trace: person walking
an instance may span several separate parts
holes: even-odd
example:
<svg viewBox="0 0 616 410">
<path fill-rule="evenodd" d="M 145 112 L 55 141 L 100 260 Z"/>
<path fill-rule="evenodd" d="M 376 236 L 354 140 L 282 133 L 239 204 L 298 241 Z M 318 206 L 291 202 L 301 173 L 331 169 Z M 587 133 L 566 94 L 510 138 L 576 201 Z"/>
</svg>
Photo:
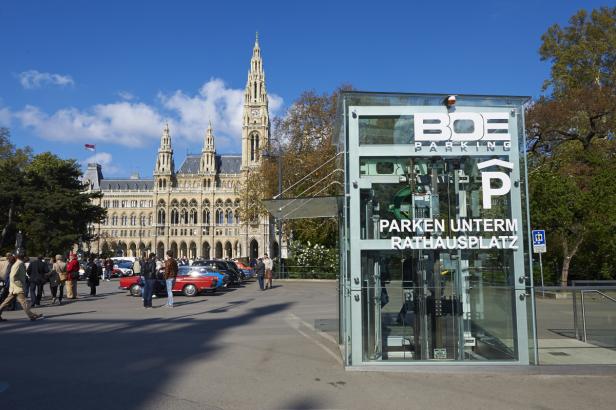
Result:
<svg viewBox="0 0 616 410">
<path fill-rule="evenodd" d="M 25 294 L 26 269 L 23 261 L 24 257 L 20 254 L 16 259 L 11 268 L 9 277 L 10 281 L 9 295 L 6 299 L 0 306 L 0 322 L 7 320 L 2 317 L 2 311 L 16 299 L 26 314 L 32 321 L 45 318 L 42 314 L 36 314 L 31 311 L 26 301 Z"/>
<path fill-rule="evenodd" d="M 91 290 L 90 292 L 90 296 L 96 296 L 96 288 L 99 284 L 99 278 L 100 274 L 98 265 L 94 262 L 94 256 L 90 256 L 86 267 L 87 283 Z"/>
<path fill-rule="evenodd" d="M 134 276 L 141 276 L 142 267 L 142 263 L 141 258 L 136 258 L 133 264 L 132 268 Z"/>
<path fill-rule="evenodd" d="M 66 268 L 67 278 L 66 282 L 67 296 L 68 299 L 77 299 L 77 281 L 79 277 L 79 263 L 77 259 L 77 255 L 71 252 L 70 256 L 70 260 L 67 264 Z"/>
<path fill-rule="evenodd" d="M 0 293 L 0 304 L 8 297 L 9 293 L 9 288 L 10 278 L 9 280 L 10 270 L 12 265 L 11 261 L 12 257 L 12 253 L 7 253 L 0 261 L 0 279 L 3 283 L 3 287 Z"/>
<path fill-rule="evenodd" d="M 113 262 L 110 258 L 107 258 L 104 263 L 104 276 L 103 280 L 108 281 L 109 281 L 112 276 L 113 272 L 113 267 L 114 263 Z"/>
<path fill-rule="evenodd" d="M 173 302 L 174 304 L 173 295 L 173 287 L 175 283 L 178 271 L 178 265 L 176 261 L 173 256 L 173 251 L 168 249 L 167 254 L 167 258 L 165 262 L 164 271 L 164 277 L 166 285 L 167 294 L 168 298 L 166 306 L 167 307 L 173 308 Z"/>
<path fill-rule="evenodd" d="M 258 258 L 257 263 L 256 261 L 255 271 L 259 285 L 259 286 L 262 291 L 265 290 L 264 286 L 264 282 L 265 266 L 262 260 L 262 258 Z"/>
<path fill-rule="evenodd" d="M 144 308 L 148 309 L 152 309 L 152 297 L 157 277 L 156 262 L 154 253 L 150 253 L 149 257 L 143 267 L 142 274 L 144 279 L 143 296 L 143 304 Z"/>
<path fill-rule="evenodd" d="M 50 287 L 53 299 L 52 300 L 52 304 L 55 304 L 57 300 L 60 306 L 62 303 L 64 288 L 67 277 L 66 267 L 67 265 L 62 255 L 58 254 L 55 257 L 51 272 L 49 276 Z"/>
<path fill-rule="evenodd" d="M 267 253 L 265 254 L 264 255 L 263 262 L 265 266 L 265 289 L 272 288 L 272 275 L 273 263 L 272 259 L 270 259 Z"/>
<path fill-rule="evenodd" d="M 31 307 L 40 306 L 44 284 L 49 272 L 49 268 L 43 257 L 39 255 L 36 260 L 30 262 L 26 271 L 30 282 L 29 286 Z"/>
</svg>

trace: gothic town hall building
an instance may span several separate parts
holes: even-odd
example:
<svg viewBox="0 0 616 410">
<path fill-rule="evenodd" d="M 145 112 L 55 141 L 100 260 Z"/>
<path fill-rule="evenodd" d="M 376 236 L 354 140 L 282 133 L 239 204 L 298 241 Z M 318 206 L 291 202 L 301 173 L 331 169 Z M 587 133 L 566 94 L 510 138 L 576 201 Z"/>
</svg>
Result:
<svg viewBox="0 0 616 410">
<path fill-rule="evenodd" d="M 261 152 L 269 143 L 270 126 L 267 95 L 260 48 L 257 37 L 254 47 L 244 96 L 241 155 L 218 155 L 215 148 L 215 133 L 211 126 L 204 132 L 203 147 L 200 155 L 187 155 L 178 170 L 174 165 L 174 153 L 172 147 L 172 133 L 167 125 L 163 130 L 152 179 L 144 179 L 137 176 L 124 179 L 105 179 L 100 164 L 89 163 L 84 179 L 92 190 L 100 190 L 103 194 L 101 205 L 107 209 L 107 218 L 99 225 L 92 226 L 92 234 L 98 235 L 99 239 L 90 244 L 91 251 L 97 253 L 101 251 L 126 256 L 138 256 L 148 252 L 154 252 L 161 258 L 170 249 L 178 257 L 199 258 L 222 258 L 255 257 L 269 251 L 276 255 L 279 249 L 272 235 L 272 226 L 268 217 L 264 217 L 256 223 L 243 224 L 239 216 L 240 190 L 251 169 L 259 166 Z"/>
</svg>

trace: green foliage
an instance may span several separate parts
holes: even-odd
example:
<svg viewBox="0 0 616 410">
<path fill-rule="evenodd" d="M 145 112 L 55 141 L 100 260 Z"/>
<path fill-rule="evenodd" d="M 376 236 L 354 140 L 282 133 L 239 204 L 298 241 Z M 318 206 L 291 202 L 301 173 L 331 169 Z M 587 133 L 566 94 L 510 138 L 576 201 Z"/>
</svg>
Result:
<svg viewBox="0 0 616 410">
<path fill-rule="evenodd" d="M 306 242 L 301 242 L 295 239 L 290 246 L 290 257 L 287 262 L 291 274 L 295 271 L 304 275 L 309 272 L 314 276 L 318 274 L 331 273 L 339 272 L 339 257 L 337 248 L 330 248 L 318 243 Z"/>
<path fill-rule="evenodd" d="M 333 142 L 338 97 L 341 91 L 351 89 L 351 86 L 343 86 L 330 94 L 326 93 L 319 95 L 312 91 L 304 92 L 292 105 L 284 117 L 273 119 L 273 139 L 271 152 L 277 153 L 280 142 L 281 154 L 283 198 L 340 195 L 342 172 L 337 171 L 336 150 Z M 303 243 L 317 243 L 333 249 L 336 245 L 338 238 L 338 229 L 337 220 L 330 218 L 320 218 L 285 221 L 285 232 Z M 270 156 L 270 160 L 264 161 L 260 171 L 265 183 L 265 198 L 271 198 L 278 193 L 278 157 Z"/>
<path fill-rule="evenodd" d="M 565 286 L 570 279 L 587 279 L 616 278 L 616 142 L 614 136 L 616 121 L 616 8 L 605 7 L 588 13 L 584 9 L 575 14 L 567 27 L 553 26 L 542 36 L 541 58 L 552 62 L 551 77 L 545 83 L 544 90 L 550 90 L 550 94 L 542 97 L 528 107 L 526 126 L 529 154 L 529 189 L 532 227 L 547 229 L 549 252 L 544 256 L 547 280 L 558 280 Z"/>
<path fill-rule="evenodd" d="M 551 78 L 544 83 L 544 90 L 551 86 L 555 93 L 559 94 L 571 89 L 590 87 L 609 88 L 613 89 L 616 85 L 616 77 L 615 73 L 616 61 L 616 7 L 603 7 L 589 13 L 585 10 L 578 11 L 569 21 L 569 26 L 562 28 L 557 24 L 550 27 L 542 37 L 543 42 L 539 50 L 542 60 L 548 60 L 552 61 Z"/>
<path fill-rule="evenodd" d="M 105 216 L 105 209 L 93 204 L 92 200 L 100 199 L 101 193 L 83 193 L 83 185 L 80 180 L 81 172 L 78 164 L 73 160 L 64 160 L 48 152 L 31 157 L 29 149 L 17 150 L 10 143 L 6 132 L 6 140 L 0 140 L 2 147 L 0 157 L 0 201 L 2 205 L 1 221 L 6 231 L 3 247 L 8 250 L 13 250 L 15 230 L 20 230 L 24 233 L 27 253 L 48 255 L 64 252 L 81 238 L 85 241 L 89 240 L 88 224 L 98 222 Z"/>
</svg>

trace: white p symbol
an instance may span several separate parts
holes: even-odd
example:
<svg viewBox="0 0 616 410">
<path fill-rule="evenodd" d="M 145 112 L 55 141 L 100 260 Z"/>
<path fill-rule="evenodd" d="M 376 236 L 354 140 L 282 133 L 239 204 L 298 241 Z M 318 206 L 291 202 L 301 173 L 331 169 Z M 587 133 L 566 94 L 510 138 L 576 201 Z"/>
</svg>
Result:
<svg viewBox="0 0 616 410">
<path fill-rule="evenodd" d="M 491 209 L 492 205 L 492 197 L 497 196 L 504 195 L 510 192 L 511 188 L 511 181 L 509 175 L 503 172 L 482 172 L 483 209 Z M 491 160 L 476 164 L 479 170 L 490 166 L 497 165 L 512 169 L 514 164 L 512 163 L 496 159 Z M 498 188 L 492 188 L 492 180 L 500 180 L 502 185 Z"/>
</svg>

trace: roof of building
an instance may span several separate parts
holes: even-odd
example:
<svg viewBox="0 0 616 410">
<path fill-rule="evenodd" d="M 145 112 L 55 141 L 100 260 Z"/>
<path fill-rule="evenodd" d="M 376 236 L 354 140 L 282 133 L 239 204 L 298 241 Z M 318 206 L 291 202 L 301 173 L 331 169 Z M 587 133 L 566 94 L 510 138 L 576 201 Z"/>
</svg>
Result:
<svg viewBox="0 0 616 410">
<path fill-rule="evenodd" d="M 217 173 L 228 174 L 236 174 L 240 173 L 241 165 L 241 155 L 218 155 L 215 157 L 216 161 L 216 165 Z M 177 172 L 180 174 L 197 174 L 199 171 L 201 155 L 187 155 L 187 156 Z"/>
<path fill-rule="evenodd" d="M 154 185 L 153 179 L 130 179 L 126 178 L 124 179 L 104 179 L 100 181 L 100 186 L 102 190 L 151 190 Z"/>
</svg>

